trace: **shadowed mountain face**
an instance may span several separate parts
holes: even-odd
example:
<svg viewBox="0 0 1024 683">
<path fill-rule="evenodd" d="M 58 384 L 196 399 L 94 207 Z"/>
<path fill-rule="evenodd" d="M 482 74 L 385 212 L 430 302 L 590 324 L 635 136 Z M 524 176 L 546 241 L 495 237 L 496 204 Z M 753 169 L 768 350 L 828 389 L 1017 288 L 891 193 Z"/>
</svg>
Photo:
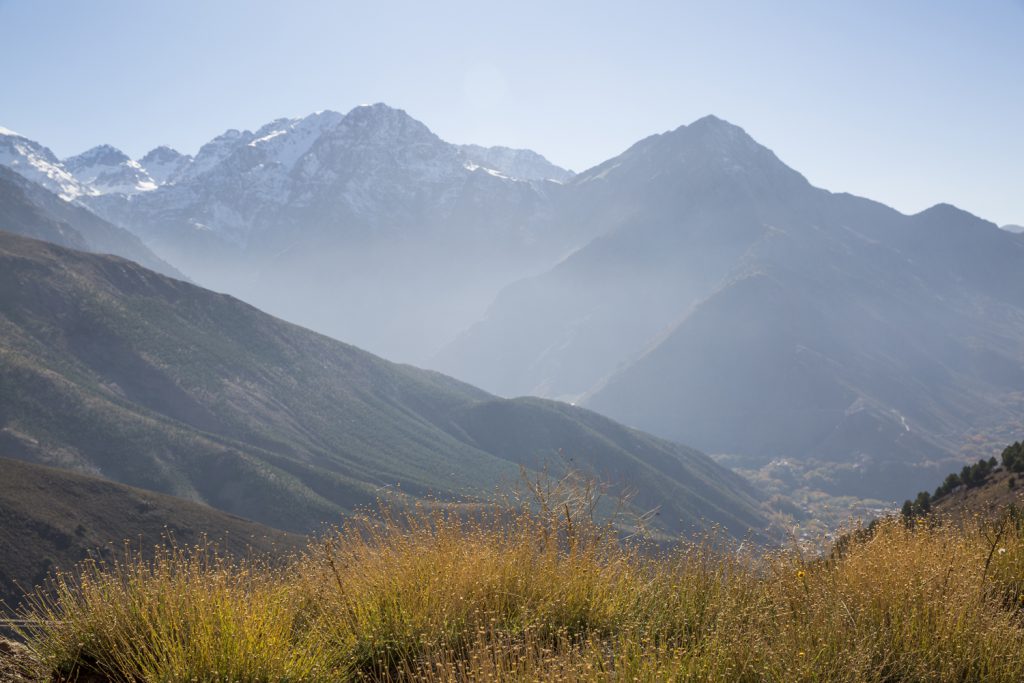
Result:
<svg viewBox="0 0 1024 683">
<path fill-rule="evenodd" d="M 395 486 L 415 498 L 432 494 L 445 498 L 488 495 L 496 486 L 516 484 L 521 464 L 532 470 L 550 463 L 558 473 L 569 463 L 637 493 L 637 506 L 662 507 L 661 524 L 667 532 L 693 529 L 703 520 L 720 522 L 737 535 L 765 526 L 755 494 L 743 480 L 696 451 L 625 428 L 589 411 L 541 399 L 503 400 L 439 374 L 388 362 L 358 349 L 275 319 L 233 298 L 164 277 L 125 260 L 85 254 L 7 234 L 0 234 L 0 425 L 0 447 L 15 457 L 81 471 L 198 501 L 284 530 L 311 530 L 360 504 L 372 504 L 383 488 Z"/>
<path fill-rule="evenodd" d="M 197 503 L 113 483 L 99 478 L 0 457 L 0 576 L 0 599 L 10 607 L 16 606 L 25 592 L 42 583 L 53 570 L 71 570 L 75 564 L 87 558 L 112 560 L 123 552 L 125 542 L 129 542 L 134 551 L 148 554 L 154 546 L 171 539 L 181 547 L 187 547 L 208 539 L 222 551 L 238 557 L 245 557 L 251 552 L 283 555 L 298 548 L 303 538 L 271 529 Z"/>
<path fill-rule="evenodd" d="M 870 201 L 816 189 L 734 125 L 709 117 L 677 130 L 642 141 L 618 157 L 573 178 L 565 189 L 573 198 L 566 215 L 593 215 L 603 234 L 542 275 L 511 285 L 499 295 L 484 318 L 437 356 L 437 367 L 506 396 L 531 393 L 575 400 L 633 426 L 714 452 L 740 453 L 765 460 L 785 456 L 857 465 L 832 484 L 834 491 L 899 497 L 907 482 L 886 486 L 896 476 L 930 482 L 975 434 L 986 432 L 1003 439 L 1019 427 L 1024 387 L 1024 239 L 945 204 L 909 217 Z"/>
<path fill-rule="evenodd" d="M 684 128 L 640 141 L 621 156 L 577 176 L 566 189 L 571 199 L 561 207 L 558 221 L 571 224 L 596 221 L 598 237 L 543 275 L 514 284 L 502 292 L 484 320 L 438 356 L 438 365 L 506 395 L 533 393 L 569 398 L 580 397 L 709 293 L 766 229 L 757 220 L 758 205 L 773 215 L 784 211 L 784 196 L 805 197 L 813 191 L 804 180 L 735 128 L 710 117 Z"/>
</svg>

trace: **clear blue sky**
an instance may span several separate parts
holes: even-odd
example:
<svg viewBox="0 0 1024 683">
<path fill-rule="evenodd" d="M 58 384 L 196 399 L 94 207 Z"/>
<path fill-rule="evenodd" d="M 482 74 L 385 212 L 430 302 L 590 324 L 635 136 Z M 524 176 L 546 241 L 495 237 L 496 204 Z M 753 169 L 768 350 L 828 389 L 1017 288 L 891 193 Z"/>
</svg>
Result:
<svg viewBox="0 0 1024 683">
<path fill-rule="evenodd" d="M 489 2 L 335 2 L 202 0 L 173 2 L 0 0 L 0 124 L 42 142 L 62 157 L 106 141 L 136 156 L 161 143 L 189 152 L 226 128 L 253 128 L 273 118 L 380 101 L 405 109 L 448 141 L 530 147 L 578 171 L 619 152 L 638 139 L 713 113 L 740 125 L 819 186 L 870 196 L 910 213 L 944 200 L 1000 223 L 1024 223 L 1024 0 L 838 0 L 659 2 Z"/>
</svg>

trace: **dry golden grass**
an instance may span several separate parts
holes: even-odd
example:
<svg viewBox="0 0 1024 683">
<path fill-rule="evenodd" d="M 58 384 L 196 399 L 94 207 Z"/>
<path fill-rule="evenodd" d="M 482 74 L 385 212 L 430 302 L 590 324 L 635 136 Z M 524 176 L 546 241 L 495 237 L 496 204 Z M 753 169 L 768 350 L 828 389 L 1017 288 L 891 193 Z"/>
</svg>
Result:
<svg viewBox="0 0 1024 683">
<path fill-rule="evenodd" d="M 614 533 L 566 507 L 546 506 L 539 510 L 466 517 L 431 508 L 355 522 L 312 542 L 305 553 L 282 566 L 220 560 L 210 548 L 168 549 L 149 562 L 131 558 L 112 566 L 85 565 L 77 575 L 61 575 L 29 605 L 26 616 L 50 622 L 25 636 L 47 668 L 64 676 L 96 671 L 114 680 L 169 681 L 453 681 L 703 680 L 725 681 L 1022 681 L 1024 672 L 1024 532 L 1013 517 L 961 526 L 886 520 L 848 540 L 826 557 L 807 558 L 798 547 L 778 550 L 742 549 L 714 537 L 658 555 L 618 541 Z"/>
</svg>

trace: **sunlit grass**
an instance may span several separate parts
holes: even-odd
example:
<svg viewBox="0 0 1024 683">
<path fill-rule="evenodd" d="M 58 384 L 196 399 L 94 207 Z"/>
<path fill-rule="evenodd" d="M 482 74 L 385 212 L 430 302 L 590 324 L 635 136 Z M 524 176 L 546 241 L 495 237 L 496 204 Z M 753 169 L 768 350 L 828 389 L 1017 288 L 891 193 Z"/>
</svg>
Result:
<svg viewBox="0 0 1024 683">
<path fill-rule="evenodd" d="M 175 681 L 497 680 L 944 681 L 1024 681 L 1024 533 L 1013 517 L 959 524 L 883 522 L 861 532 L 824 557 L 809 558 L 797 547 L 769 551 L 712 536 L 662 554 L 620 541 L 615 533 L 569 507 L 466 515 L 425 508 L 360 520 L 312 541 L 304 553 L 283 564 L 224 561 L 211 548 L 165 549 L 149 562 L 130 557 L 114 565 L 85 564 L 77 574 L 60 575 L 27 606 L 27 616 L 49 624 L 25 635 L 48 669 L 64 675 L 96 671 L 114 680 Z"/>
</svg>

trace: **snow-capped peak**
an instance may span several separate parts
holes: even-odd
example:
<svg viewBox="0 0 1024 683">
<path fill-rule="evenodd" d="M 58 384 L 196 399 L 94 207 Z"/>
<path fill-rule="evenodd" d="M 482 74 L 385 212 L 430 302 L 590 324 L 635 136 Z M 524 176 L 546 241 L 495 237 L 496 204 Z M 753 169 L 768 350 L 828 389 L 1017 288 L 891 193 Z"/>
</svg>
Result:
<svg viewBox="0 0 1024 683">
<path fill-rule="evenodd" d="M 176 180 L 178 183 L 192 180 L 201 176 L 215 168 L 237 150 L 250 142 L 256 136 L 250 131 L 241 131 L 237 129 L 229 129 L 201 147 L 191 163 Z"/>
<path fill-rule="evenodd" d="M 188 167 L 192 160 L 191 156 L 182 154 L 168 146 L 161 146 L 151 150 L 138 161 L 156 184 L 160 186 L 170 183 Z"/>
<path fill-rule="evenodd" d="M 348 188 L 346 192 L 351 204 L 362 206 L 374 203 L 367 197 L 386 194 L 396 184 L 399 177 L 425 183 L 449 183 L 466 171 L 454 145 L 442 141 L 422 123 L 402 110 L 380 103 L 355 107 L 322 135 L 295 166 L 296 178 L 310 180 L 326 174 L 326 181 L 343 178 Z"/>
<path fill-rule="evenodd" d="M 30 180 L 38 183 L 68 201 L 90 194 L 99 193 L 80 182 L 64 168 L 59 159 L 46 147 L 3 127 L 0 131 L 0 164 L 4 165 Z"/>
<path fill-rule="evenodd" d="M 149 191 L 156 189 L 157 185 L 139 163 L 131 159 L 122 151 L 110 145 L 104 144 L 92 148 L 80 154 L 64 160 L 64 167 L 82 183 L 87 184 L 99 194 L 119 193 L 124 194 L 132 194 Z"/>
<path fill-rule="evenodd" d="M 351 134 L 362 132 L 364 136 L 377 142 L 415 139 L 428 137 L 439 140 L 426 125 L 412 117 L 406 111 L 381 103 L 369 105 L 361 105 L 354 108 L 344 117 L 342 126 Z"/>
<path fill-rule="evenodd" d="M 339 124 L 346 117 L 338 112 L 325 110 L 300 119 L 280 119 L 264 126 L 256 132 L 255 137 L 247 146 L 261 150 L 266 157 L 265 163 L 278 163 L 289 169 L 301 158 L 324 133 Z"/>
<path fill-rule="evenodd" d="M 230 129 L 206 143 L 192 159 L 166 147 L 155 149 L 135 163 L 158 189 L 154 192 L 138 193 L 122 204 L 108 198 L 88 204 L 105 215 L 136 225 L 166 226 L 172 219 L 194 227 L 201 221 L 204 230 L 226 242 L 249 247 L 285 228 L 328 220 L 389 229 L 404 224 L 447 223 L 449 212 L 469 212 L 487 196 L 506 195 L 512 202 L 544 189 L 531 187 L 536 179 L 558 179 L 568 172 L 554 166 L 533 151 L 476 148 L 481 154 L 471 156 L 432 133 L 428 127 L 402 110 L 380 103 L 356 107 L 345 114 L 325 109 L 300 118 L 277 118 L 253 130 Z M 477 159 L 480 155 L 490 156 L 483 164 Z"/>
<path fill-rule="evenodd" d="M 98 165 L 114 166 L 131 160 L 124 152 L 108 144 L 103 144 L 94 147 L 80 154 L 64 159 L 62 164 L 70 171 L 75 173 L 80 169 Z"/>
</svg>

